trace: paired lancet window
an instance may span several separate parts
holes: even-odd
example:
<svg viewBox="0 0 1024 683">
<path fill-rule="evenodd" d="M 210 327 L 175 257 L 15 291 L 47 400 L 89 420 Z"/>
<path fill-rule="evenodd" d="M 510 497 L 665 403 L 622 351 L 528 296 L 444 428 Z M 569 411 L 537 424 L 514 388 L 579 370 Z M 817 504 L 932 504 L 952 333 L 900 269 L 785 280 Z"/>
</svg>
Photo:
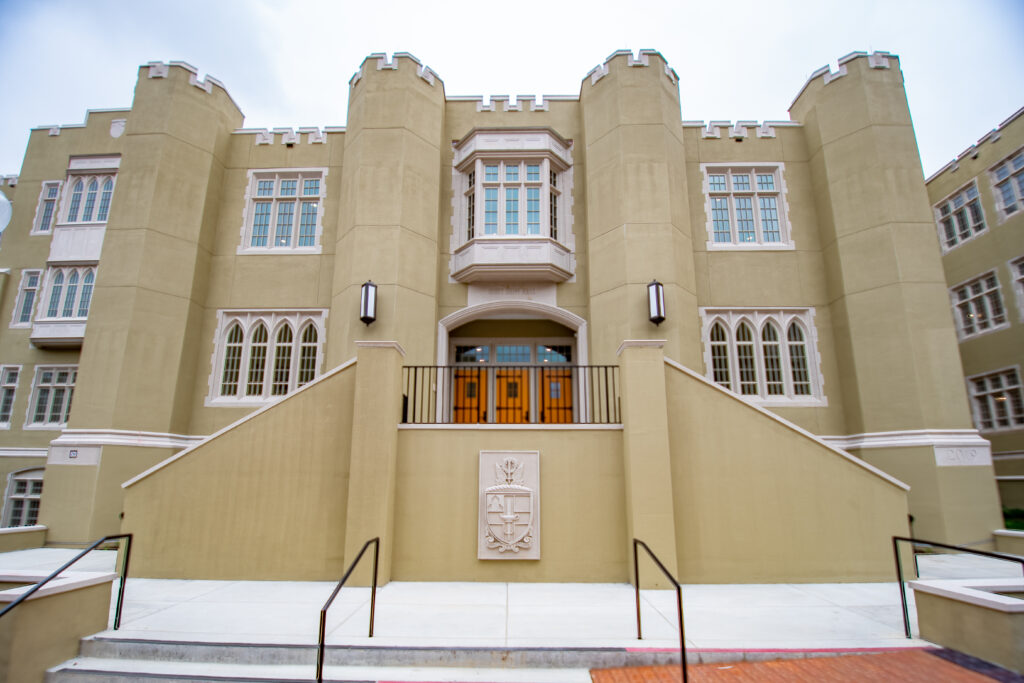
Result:
<svg viewBox="0 0 1024 683">
<path fill-rule="evenodd" d="M 313 313 L 281 313 L 261 312 L 222 314 L 219 359 L 212 378 L 212 396 L 215 402 L 242 401 L 254 402 L 284 396 L 313 380 L 319 371 L 323 338 L 323 313 L 318 311 Z"/>
<path fill-rule="evenodd" d="M 807 401 L 817 404 L 823 400 L 812 322 L 813 312 L 807 309 L 765 312 L 760 310 L 734 311 L 703 309 L 706 358 L 709 377 L 716 383 L 741 395 L 782 404 Z"/>
</svg>

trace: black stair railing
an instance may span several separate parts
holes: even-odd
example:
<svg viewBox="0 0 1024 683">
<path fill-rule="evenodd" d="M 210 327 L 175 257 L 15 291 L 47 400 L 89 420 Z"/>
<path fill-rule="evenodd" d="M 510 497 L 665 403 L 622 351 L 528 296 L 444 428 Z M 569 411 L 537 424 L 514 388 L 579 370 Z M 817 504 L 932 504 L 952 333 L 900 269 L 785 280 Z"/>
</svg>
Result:
<svg viewBox="0 0 1024 683">
<path fill-rule="evenodd" d="M 903 572 L 899 549 L 899 542 L 906 542 L 915 545 L 924 545 L 952 550 L 995 559 L 1018 563 L 1024 572 L 1024 558 L 1016 556 L 978 550 L 956 545 L 952 545 L 909 537 L 893 536 L 892 542 L 902 606 L 905 634 L 908 639 L 912 638 Z M 917 570 L 917 556 L 915 552 L 914 556 L 915 564 L 915 570 Z"/>
<path fill-rule="evenodd" d="M 638 640 L 642 639 L 640 599 L 640 587 L 638 553 L 638 547 L 642 547 L 663 573 L 673 584 L 676 591 L 680 646 L 682 679 L 683 683 L 687 683 L 687 660 L 685 642 L 681 585 L 678 581 L 669 571 L 646 543 L 634 537 L 633 542 L 634 576 L 635 580 L 636 611 Z"/>
<path fill-rule="evenodd" d="M 0 618 L 7 614 L 57 576 L 102 544 L 116 540 L 125 539 L 125 548 L 120 575 L 120 581 L 115 610 L 114 630 L 118 630 L 120 625 L 125 585 L 127 578 L 131 551 L 132 533 L 106 536 L 96 541 L 90 545 L 72 559 L 33 586 L 0 612 Z"/>
<path fill-rule="evenodd" d="M 368 636 L 373 637 L 375 609 L 375 596 L 377 587 L 379 548 L 380 537 L 375 537 L 365 543 L 349 567 L 320 611 L 318 650 L 318 655 L 316 671 L 316 683 L 323 683 L 323 668 L 325 653 L 325 636 L 327 611 L 370 545 L 374 544 L 371 597 L 370 606 L 369 631 Z"/>
</svg>

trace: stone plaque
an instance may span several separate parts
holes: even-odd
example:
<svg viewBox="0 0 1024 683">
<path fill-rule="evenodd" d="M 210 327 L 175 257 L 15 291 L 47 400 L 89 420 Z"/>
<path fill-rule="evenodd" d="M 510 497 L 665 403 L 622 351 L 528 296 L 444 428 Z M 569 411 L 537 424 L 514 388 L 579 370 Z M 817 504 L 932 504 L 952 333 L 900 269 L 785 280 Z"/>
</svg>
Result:
<svg viewBox="0 0 1024 683">
<path fill-rule="evenodd" d="M 481 451 L 479 457 L 479 508 L 478 559 L 488 560 L 523 559 L 540 560 L 540 527 L 539 451 Z"/>
<path fill-rule="evenodd" d="M 946 447 L 934 446 L 937 467 L 964 466 L 977 466 L 992 465 L 990 445 L 986 444 L 978 446 Z"/>
</svg>

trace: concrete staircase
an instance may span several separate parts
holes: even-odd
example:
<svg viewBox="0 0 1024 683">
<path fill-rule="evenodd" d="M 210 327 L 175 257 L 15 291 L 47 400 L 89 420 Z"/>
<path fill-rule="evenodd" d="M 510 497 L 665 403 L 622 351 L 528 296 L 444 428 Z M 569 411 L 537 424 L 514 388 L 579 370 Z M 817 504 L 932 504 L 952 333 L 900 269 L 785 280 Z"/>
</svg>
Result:
<svg viewBox="0 0 1024 683">
<path fill-rule="evenodd" d="M 352 683 L 388 682 L 486 681 L 490 683 L 590 683 L 590 669 L 679 663 L 678 651 L 608 647 L 546 648 L 355 646 L 334 645 L 326 648 L 324 681 Z M 80 656 L 48 671 L 46 683 L 86 683 L 136 681 L 142 683 L 174 681 L 193 682 L 228 681 L 232 682 L 311 681 L 315 679 L 316 646 L 307 645 L 193 642 L 124 638 L 105 633 L 82 639 Z"/>
</svg>

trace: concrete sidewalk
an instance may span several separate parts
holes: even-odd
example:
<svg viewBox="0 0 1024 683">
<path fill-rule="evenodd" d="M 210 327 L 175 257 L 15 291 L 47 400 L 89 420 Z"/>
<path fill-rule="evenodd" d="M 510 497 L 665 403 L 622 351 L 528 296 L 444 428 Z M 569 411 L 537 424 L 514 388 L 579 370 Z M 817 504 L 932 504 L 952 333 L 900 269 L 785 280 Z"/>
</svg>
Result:
<svg viewBox="0 0 1024 683">
<path fill-rule="evenodd" d="M 369 588 L 349 587 L 342 590 L 328 615 L 327 643 L 336 645 L 544 648 L 593 647 L 679 649 L 674 591 L 642 590 L 643 640 L 637 640 L 633 587 L 627 584 L 419 583 L 395 581 L 377 590 L 375 637 L 368 638 Z M 898 586 L 894 583 L 685 585 L 683 591 L 687 647 L 704 651 L 834 651 L 920 647 L 927 642 L 904 638 Z M 274 582 L 128 579 L 120 638 L 205 642 L 308 644 L 316 643 L 320 608 L 334 587 L 330 582 Z M 922 575 L 927 578 L 1015 576 L 1018 569 L 1012 564 L 958 555 L 921 556 Z M 0 567 L 55 568 L 76 551 L 59 549 L 35 549 L 0 555 Z M 114 552 L 93 552 L 75 568 L 86 570 L 113 569 Z M 910 615 L 916 620 L 910 591 Z"/>
</svg>

